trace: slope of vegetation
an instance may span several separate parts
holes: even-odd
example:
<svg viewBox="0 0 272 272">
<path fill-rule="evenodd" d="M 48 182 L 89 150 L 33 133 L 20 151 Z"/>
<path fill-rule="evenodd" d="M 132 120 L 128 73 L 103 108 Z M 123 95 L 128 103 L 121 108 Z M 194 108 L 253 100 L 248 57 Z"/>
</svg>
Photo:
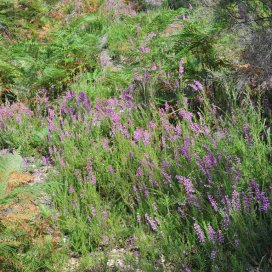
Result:
<svg viewBox="0 0 272 272">
<path fill-rule="evenodd" d="M 272 63 L 271 22 L 271 4 L 266 0 L 234 1 L 188 1 L 62 0 L 5 0 L 0 3 L 0 96 L 0 149 L 16 150 L 16 154 L 0 155 L 0 270 L 9 271 L 270 271 L 272 267 L 271 256 L 271 198 L 272 194 L 271 133 L 271 67 Z M 47 182 L 40 184 L 33 183 L 31 171 L 21 169 L 22 156 L 35 160 L 35 168 L 48 170 Z M 40 201 L 41 193 L 50 198 L 50 206 Z"/>
</svg>

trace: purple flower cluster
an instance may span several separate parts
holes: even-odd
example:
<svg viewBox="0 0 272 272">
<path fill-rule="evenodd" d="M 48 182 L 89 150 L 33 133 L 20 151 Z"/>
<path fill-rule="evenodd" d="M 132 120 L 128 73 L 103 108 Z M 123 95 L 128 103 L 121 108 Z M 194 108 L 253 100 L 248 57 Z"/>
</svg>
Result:
<svg viewBox="0 0 272 272">
<path fill-rule="evenodd" d="M 197 235 L 198 239 L 201 244 L 205 243 L 205 236 L 203 231 L 199 224 L 195 223 L 194 224 L 194 228 Z"/>
<path fill-rule="evenodd" d="M 209 201 L 216 212 L 217 211 L 219 210 L 218 205 L 216 201 L 211 194 L 208 194 L 208 197 Z"/>
<path fill-rule="evenodd" d="M 7 126 L 9 121 L 11 120 L 13 121 L 14 120 L 20 125 L 24 116 L 28 117 L 32 117 L 33 116 L 33 112 L 27 107 L 24 104 L 20 103 L 15 103 L 11 104 L 7 103 L 6 104 L 2 104 L 0 107 L 0 128 L 3 128 Z"/>
<path fill-rule="evenodd" d="M 96 176 L 94 171 L 93 170 L 91 159 L 88 159 L 87 162 L 86 170 L 86 174 L 84 180 L 87 184 L 89 182 L 93 185 L 97 184 L 96 183 Z"/>
<path fill-rule="evenodd" d="M 265 192 L 260 190 L 260 186 L 258 185 L 254 179 L 252 179 L 250 189 L 250 191 L 252 191 L 259 205 L 259 210 L 265 212 L 267 212 L 269 209 L 270 205 L 270 201 Z"/>
<path fill-rule="evenodd" d="M 198 91 L 203 90 L 203 86 L 199 81 L 195 80 L 193 83 L 189 84 L 190 88 L 191 86 L 194 91 Z"/>
<path fill-rule="evenodd" d="M 141 141 L 142 140 L 145 146 L 149 144 L 151 135 L 149 131 L 143 129 L 137 128 L 136 129 L 134 133 L 134 141 L 137 143 Z"/>
<path fill-rule="evenodd" d="M 177 175 L 176 177 L 179 182 L 184 186 L 187 198 L 191 198 L 192 195 L 195 191 L 193 187 L 192 181 L 188 178 L 181 176 Z"/>
<path fill-rule="evenodd" d="M 158 228 L 158 224 L 157 220 L 152 219 L 148 214 L 145 214 L 145 219 L 146 221 L 154 232 L 157 232 Z"/>
</svg>

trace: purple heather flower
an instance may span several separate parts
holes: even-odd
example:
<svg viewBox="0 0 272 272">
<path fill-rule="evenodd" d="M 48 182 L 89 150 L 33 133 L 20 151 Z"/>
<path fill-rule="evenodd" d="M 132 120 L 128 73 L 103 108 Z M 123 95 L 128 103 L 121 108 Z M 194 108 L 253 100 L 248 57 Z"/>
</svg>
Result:
<svg viewBox="0 0 272 272">
<path fill-rule="evenodd" d="M 151 177 L 149 177 L 149 183 L 153 186 L 157 188 L 159 187 L 158 183 Z"/>
<path fill-rule="evenodd" d="M 203 85 L 198 81 L 196 80 L 192 83 L 188 85 L 194 89 L 194 91 L 204 90 L 203 89 Z"/>
<path fill-rule="evenodd" d="M 181 206 L 179 206 L 178 209 L 178 211 L 182 219 L 185 219 L 186 218 L 186 214 Z"/>
<path fill-rule="evenodd" d="M 121 92 L 120 98 L 122 103 L 123 103 L 126 108 L 133 108 L 135 107 L 134 100 L 133 96 L 128 92 L 122 91 L 124 92 Z"/>
<path fill-rule="evenodd" d="M 136 172 L 135 176 L 138 177 L 143 176 L 143 172 L 141 167 L 139 167 Z"/>
<path fill-rule="evenodd" d="M 240 196 L 239 194 L 235 189 L 232 194 L 232 206 L 234 210 L 240 211 L 241 209 Z"/>
<path fill-rule="evenodd" d="M 114 174 L 115 173 L 114 169 L 112 165 L 110 165 L 109 164 L 108 169 L 111 174 Z"/>
<path fill-rule="evenodd" d="M 88 98 L 84 100 L 83 104 L 85 107 L 88 113 L 90 113 L 91 109 L 90 103 L 90 99 Z"/>
<path fill-rule="evenodd" d="M 245 124 L 243 128 L 244 136 L 244 138 L 247 144 L 250 145 L 251 141 L 250 132 L 249 133 L 249 128 L 248 124 Z"/>
<path fill-rule="evenodd" d="M 138 142 L 144 137 L 144 130 L 139 128 L 136 128 L 135 132 L 134 133 L 134 139 L 137 143 Z"/>
<path fill-rule="evenodd" d="M 138 223 L 141 223 L 141 217 L 139 213 L 137 213 L 136 218 Z"/>
<path fill-rule="evenodd" d="M 148 214 L 145 214 L 145 219 L 150 226 L 153 231 L 156 232 L 158 228 L 157 222 L 150 217 L 149 218 Z"/>
<path fill-rule="evenodd" d="M 223 234 L 221 230 L 218 230 L 218 239 L 221 244 L 224 244 L 225 239 Z"/>
<path fill-rule="evenodd" d="M 175 86 L 174 86 L 176 90 L 180 87 L 180 84 L 178 80 L 176 78 L 175 82 Z"/>
<path fill-rule="evenodd" d="M 91 177 L 91 182 L 94 186 L 96 183 L 96 176 L 93 174 Z"/>
<path fill-rule="evenodd" d="M 101 144 L 103 148 L 103 149 L 108 150 L 109 146 L 108 145 L 108 139 L 105 138 L 101 140 Z"/>
<path fill-rule="evenodd" d="M 198 238 L 199 241 L 202 245 L 205 241 L 205 237 L 204 233 L 199 224 L 195 223 L 194 224 L 194 228 Z"/>
<path fill-rule="evenodd" d="M 54 109 L 49 108 L 48 111 L 50 120 L 51 119 L 53 119 L 55 115 L 54 110 Z"/>
<path fill-rule="evenodd" d="M 217 251 L 215 250 L 213 250 L 212 249 L 211 254 L 210 256 L 212 260 L 215 260 L 217 253 Z"/>
<path fill-rule="evenodd" d="M 187 135 L 184 139 L 184 146 L 188 147 L 190 144 L 190 139 Z"/>
<path fill-rule="evenodd" d="M 70 105 L 69 108 L 69 114 L 71 119 L 73 120 L 74 118 L 74 114 L 72 105 Z"/>
<path fill-rule="evenodd" d="M 179 77 L 181 78 L 184 72 L 184 61 L 182 58 L 179 63 Z"/>
<path fill-rule="evenodd" d="M 203 157 L 206 167 L 211 168 L 217 165 L 217 161 L 216 159 L 212 154 L 212 153 L 207 154 L 209 155 L 204 156 L 204 159 Z"/>
<path fill-rule="evenodd" d="M 92 163 L 90 157 L 87 161 L 86 170 L 88 174 L 91 174 L 93 170 L 92 167 Z"/>
<path fill-rule="evenodd" d="M 113 123 L 114 125 L 115 123 L 115 125 L 120 123 L 121 120 L 119 115 L 115 112 L 112 112 L 110 118 L 111 116 L 111 119 Z"/>
<path fill-rule="evenodd" d="M 182 134 L 182 129 L 180 125 L 177 125 L 174 130 L 175 130 L 175 134 L 180 137 Z"/>
<path fill-rule="evenodd" d="M 254 179 L 252 179 L 251 184 L 251 185 L 253 188 L 255 195 L 256 198 L 260 206 L 260 208 L 259 206 L 260 211 L 264 211 L 264 212 L 268 211 L 270 204 L 269 198 L 266 195 L 266 193 L 260 190 L 259 186 Z"/>
<path fill-rule="evenodd" d="M 151 51 L 151 50 L 148 46 L 147 48 L 145 44 L 142 44 L 140 50 L 142 53 L 150 53 Z"/>
<path fill-rule="evenodd" d="M 268 211 L 270 206 L 270 202 L 269 198 L 264 195 L 265 194 L 263 191 L 262 201 L 261 208 L 260 206 L 260 211 L 268 212 L 266 211 Z"/>
<path fill-rule="evenodd" d="M 162 172 L 162 174 L 164 178 L 166 184 L 170 184 L 171 183 L 171 179 L 172 179 L 171 175 L 168 174 L 164 172 Z"/>
<path fill-rule="evenodd" d="M 203 131 L 201 127 L 198 123 L 192 122 L 191 121 L 190 126 L 191 131 L 197 134 L 201 133 Z"/>
<path fill-rule="evenodd" d="M 128 121 L 129 126 L 133 126 L 133 122 L 132 119 L 129 118 Z"/>
<path fill-rule="evenodd" d="M 183 272 L 191 272 L 190 268 L 185 264 L 184 266 L 183 264 Z"/>
<path fill-rule="evenodd" d="M 194 84 L 189 84 L 189 86 L 193 88 L 194 91 L 198 91 L 198 89 L 196 85 Z"/>
<path fill-rule="evenodd" d="M 218 211 L 218 206 L 216 201 L 213 197 L 212 195 L 208 194 L 208 198 L 211 204 L 215 211 Z"/>
<path fill-rule="evenodd" d="M 229 214 L 228 213 L 224 213 L 223 220 L 223 228 L 226 229 L 229 227 L 231 221 L 230 220 Z"/>
<path fill-rule="evenodd" d="M 176 175 L 176 179 L 177 179 L 179 183 L 183 184 L 183 185 L 185 189 L 186 195 L 187 197 L 191 197 L 192 193 L 196 192 L 195 191 L 193 187 L 192 181 L 188 178 L 182 176 Z"/>
<path fill-rule="evenodd" d="M 54 129 L 54 124 L 52 120 L 48 117 L 45 119 L 47 119 L 48 125 L 48 130 L 50 134 Z"/>
<path fill-rule="evenodd" d="M 48 157 L 42 156 L 41 159 L 43 164 L 46 165 L 50 163 L 50 159 Z"/>
<path fill-rule="evenodd" d="M 190 112 L 185 111 L 187 110 L 181 109 L 179 112 L 179 116 L 183 118 L 184 120 L 188 120 L 190 123 L 192 120 L 193 114 Z"/>
<path fill-rule="evenodd" d="M 165 107 L 165 111 L 168 112 L 170 109 L 170 107 L 168 103 L 166 101 L 164 107 Z"/>
<path fill-rule="evenodd" d="M 217 241 L 217 233 L 216 232 L 211 225 L 208 225 L 208 231 L 210 240 L 214 243 Z"/>
<path fill-rule="evenodd" d="M 77 99 L 79 101 L 84 101 L 86 96 L 84 92 L 79 92 Z"/>
<path fill-rule="evenodd" d="M 60 163 L 62 167 L 65 167 L 66 166 L 65 161 L 62 155 L 60 158 Z"/>
<path fill-rule="evenodd" d="M 194 81 L 195 87 L 196 85 L 198 89 L 201 90 L 203 89 L 203 85 L 198 81 L 196 80 Z"/>
<path fill-rule="evenodd" d="M 145 146 L 149 144 L 149 141 L 151 136 L 149 132 L 145 130 L 144 129 L 143 138 L 143 142 Z"/>
<path fill-rule="evenodd" d="M 250 201 L 246 194 L 244 193 L 246 192 L 242 192 L 243 203 L 246 213 L 249 213 L 250 211 L 250 205 L 251 207 Z"/>
<path fill-rule="evenodd" d="M 162 139 L 162 148 L 164 149 L 166 146 L 166 140 L 164 136 L 163 135 L 161 141 Z"/>
<path fill-rule="evenodd" d="M 180 148 L 180 151 L 183 155 L 187 161 L 190 161 L 191 159 L 190 155 L 186 146 L 184 146 Z"/>
<path fill-rule="evenodd" d="M 138 75 L 140 74 L 136 71 L 134 74 L 134 80 L 137 81 L 142 81 L 142 77 L 143 79 L 142 75 Z"/>
<path fill-rule="evenodd" d="M 169 168 L 169 163 L 165 161 L 163 161 L 162 163 L 162 167 L 165 171 L 165 169 Z"/>
<path fill-rule="evenodd" d="M 224 209 L 227 211 L 231 210 L 232 207 L 231 202 L 228 196 L 226 195 L 222 198 L 221 202 L 224 206 Z"/>
<path fill-rule="evenodd" d="M 150 67 L 150 71 L 154 71 L 158 70 L 158 66 L 155 64 L 154 64 Z"/>
<path fill-rule="evenodd" d="M 19 125 L 20 123 L 21 125 L 22 121 L 21 115 L 17 114 L 19 115 L 16 115 L 16 120 Z"/>
<path fill-rule="evenodd" d="M 69 191 L 70 194 L 75 193 L 75 189 L 72 184 L 71 186 L 70 184 Z"/>
<path fill-rule="evenodd" d="M 149 123 L 149 126 L 152 130 L 155 126 L 155 123 L 152 119 Z"/>
<path fill-rule="evenodd" d="M 145 184 L 143 184 L 143 189 L 145 197 L 148 197 L 149 196 L 149 192 Z"/>
</svg>

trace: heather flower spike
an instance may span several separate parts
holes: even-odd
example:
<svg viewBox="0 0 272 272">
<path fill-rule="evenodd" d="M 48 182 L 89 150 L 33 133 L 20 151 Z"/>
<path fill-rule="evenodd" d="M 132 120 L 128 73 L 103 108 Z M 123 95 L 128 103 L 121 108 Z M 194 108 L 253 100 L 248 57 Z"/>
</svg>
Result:
<svg viewBox="0 0 272 272">
<path fill-rule="evenodd" d="M 179 78 L 183 78 L 182 77 L 184 73 L 184 61 L 182 58 L 179 63 Z"/>
<path fill-rule="evenodd" d="M 195 223 L 194 224 L 194 228 L 197 235 L 198 239 L 201 244 L 205 243 L 205 236 L 203 231 L 199 224 Z"/>
</svg>

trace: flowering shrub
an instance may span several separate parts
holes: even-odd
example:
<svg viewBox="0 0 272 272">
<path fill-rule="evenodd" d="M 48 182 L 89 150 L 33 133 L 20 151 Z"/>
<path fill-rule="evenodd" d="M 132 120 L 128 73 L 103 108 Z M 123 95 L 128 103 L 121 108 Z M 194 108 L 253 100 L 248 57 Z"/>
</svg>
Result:
<svg viewBox="0 0 272 272">
<path fill-rule="evenodd" d="M 41 158 L 43 163 L 53 166 L 48 181 L 49 192 L 58 211 L 51 220 L 59 224 L 65 236 L 63 251 L 68 247 L 82 258 L 83 262 L 100 262 L 99 251 L 111 259 L 112 251 L 125 252 L 128 259 L 128 270 L 155 271 L 270 271 L 271 261 L 271 155 L 271 134 L 260 110 L 245 99 L 239 109 L 236 104 L 240 97 L 232 96 L 231 63 L 236 63 L 242 48 L 236 48 L 237 35 L 228 33 L 205 9 L 196 11 L 186 1 L 128 0 L 50 1 L 46 4 L 27 0 L 18 21 L 9 20 L 13 13 L 11 4 L 4 4 L 4 21 L 1 62 L 3 90 L 14 89 L 18 99 L 28 96 L 32 111 L 22 103 L 0 105 L 0 148 L 14 147 L 24 154 Z M 45 247 L 42 242 L 28 252 L 29 244 L 16 248 L 12 254 L 20 265 L 12 270 L 36 271 L 40 269 L 48 271 L 66 271 L 56 266 L 58 255 L 56 248 Z M 0 242 L 0 270 L 8 271 L 11 265 L 1 266 L 3 247 Z M 189 9 L 172 10 L 167 8 L 167 3 L 171 8 L 188 5 Z M 86 268 L 87 271 L 103 271 L 101 264 L 98 268 Z M 66 251 L 59 262 L 68 263 Z M 42 214 L 49 220 L 50 211 L 43 210 Z M 23 23 L 25 31 L 17 29 Z M 16 10 L 22 6 L 14 4 Z M 63 92 L 68 88 L 76 90 Z"/>
<path fill-rule="evenodd" d="M 3 103 L 0 107 L 0 126 L 2 129 L 8 125 L 8 123 L 10 120 L 15 121 L 15 120 L 20 124 L 22 123 L 22 119 L 24 116 L 31 117 L 33 116 L 33 112 L 24 105 L 25 104 L 20 103 L 8 104 L 8 102 L 5 106 Z"/>
<path fill-rule="evenodd" d="M 45 160 L 56 165 L 59 174 L 53 177 L 57 180 L 56 191 L 56 203 L 63 212 L 63 228 L 71 234 L 72 243 L 76 250 L 84 252 L 92 250 L 99 246 L 108 247 L 118 244 L 123 247 L 122 242 L 135 236 L 138 251 L 145 259 L 152 251 L 155 258 L 160 252 L 179 267 L 200 271 L 204 259 L 208 268 L 223 271 L 229 265 L 227 256 L 234 253 L 231 266 L 255 265 L 248 261 L 257 238 L 262 240 L 256 260 L 269 248 L 266 238 L 269 228 L 271 187 L 269 177 L 272 169 L 268 166 L 267 153 L 259 154 L 259 149 L 265 145 L 256 135 L 261 128 L 254 132 L 248 123 L 244 124 L 238 129 L 217 117 L 212 109 L 206 108 L 204 114 L 200 112 L 194 113 L 189 111 L 187 99 L 181 108 L 175 108 L 166 103 L 162 108 L 151 107 L 145 110 L 135 103 L 133 96 L 129 91 L 122 92 L 120 96 L 97 101 L 92 106 L 88 97 L 83 93 L 76 94 L 70 90 L 63 99 L 59 107 L 51 108 L 47 117 L 48 131 L 49 155 Z M 268 172 L 260 174 L 258 169 L 263 162 L 268 168 Z M 194 81 L 194 86 L 204 95 L 201 83 Z M 149 237 L 149 246 L 142 240 L 143 232 Z M 81 223 L 72 227 L 74 220 Z M 174 253 L 167 255 L 171 247 Z M 251 168 L 248 172 L 248 163 L 252 163 Z M 107 243 L 103 242 L 106 235 Z M 216 123 L 215 128 L 210 125 Z"/>
<path fill-rule="evenodd" d="M 34 116 L 34 112 L 25 105 L 21 103 L 15 103 L 11 104 L 7 103 L 0 106 L 0 146 L 5 147 L 3 148 L 12 147 L 18 149 L 26 155 L 32 155 L 38 151 L 42 151 L 45 145 L 44 141 L 47 133 L 47 129 L 40 126 L 45 122 L 40 115 Z M 34 148 L 38 148 L 35 152 Z"/>
<path fill-rule="evenodd" d="M 32 112 L 21 104 L 1 106 L 1 139 L 19 130 L 28 140 L 33 138 L 33 124 L 41 130 L 43 126 L 47 126 L 47 139 L 41 138 L 40 146 L 45 145 L 43 161 L 54 165 L 57 171 L 52 177 L 52 188 L 56 205 L 61 212 L 60 221 L 65 232 L 69 234 L 71 244 L 75 250 L 85 254 L 100 247 L 107 249 L 126 246 L 126 241 L 133 239 L 136 244 L 128 249 L 140 257 L 143 263 L 147 262 L 153 267 L 161 255 L 180 269 L 200 271 L 210 269 L 217 271 L 225 271 L 229 266 L 241 269 L 245 266 L 253 267 L 268 251 L 271 216 L 270 208 L 272 170 L 268 160 L 269 146 L 259 136 L 265 129 L 259 119 L 259 114 L 253 110 L 248 110 L 246 122 L 237 112 L 229 120 L 220 116 L 217 108 L 206 101 L 204 88 L 200 82 L 194 81 L 186 85 L 183 81 L 184 64 L 181 60 L 178 71 L 179 85 L 175 87 L 178 93 L 189 86 L 201 98 L 203 111 L 190 112 L 188 98 L 181 96 L 177 104 L 166 104 L 158 107 L 152 101 L 148 104 L 136 103 L 137 89 L 131 87 L 126 91 L 122 91 L 119 96 L 106 99 L 97 99 L 93 104 L 84 92 L 67 91 L 66 95 L 55 105 L 41 98 L 40 114 L 34 117 Z M 139 78 L 138 82 L 143 82 L 145 78 Z M 175 78 L 169 78 L 173 83 Z M 227 258 L 232 253 L 232 259 Z"/>
</svg>

